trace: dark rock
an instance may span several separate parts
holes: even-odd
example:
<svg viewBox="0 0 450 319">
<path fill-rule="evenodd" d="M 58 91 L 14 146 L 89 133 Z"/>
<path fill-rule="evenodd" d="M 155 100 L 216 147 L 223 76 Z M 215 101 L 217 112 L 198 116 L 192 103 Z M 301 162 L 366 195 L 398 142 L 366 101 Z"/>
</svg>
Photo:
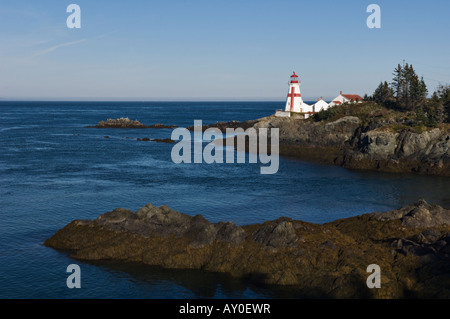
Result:
<svg viewBox="0 0 450 319">
<path fill-rule="evenodd" d="M 124 231 L 130 231 L 145 236 L 156 235 L 166 237 L 172 235 L 179 237 L 186 238 L 190 243 L 190 247 L 195 248 L 199 248 L 210 244 L 216 240 L 220 240 L 225 242 L 229 242 L 234 245 L 240 244 L 245 238 L 245 233 L 242 228 L 230 222 L 226 223 L 221 222 L 217 224 L 212 224 L 200 215 L 191 216 L 184 214 L 178 212 L 165 205 L 156 207 L 151 204 L 147 204 L 135 213 L 129 210 L 118 208 L 112 211 L 99 216 L 95 221 L 102 225 L 115 230 Z"/>
<path fill-rule="evenodd" d="M 441 249 L 447 246 L 447 242 L 444 240 L 439 240 L 435 242 L 432 245 L 435 250 L 441 253 L 447 254 L 445 253 L 447 253 L 445 249 L 441 251 Z"/>
<path fill-rule="evenodd" d="M 276 249 L 286 247 L 295 247 L 298 239 L 294 228 L 292 222 L 284 220 L 276 220 L 266 224 L 257 230 L 252 234 L 252 238 L 258 243 L 266 246 L 272 248 Z"/>
<path fill-rule="evenodd" d="M 439 253 L 445 254 L 446 255 L 450 255 L 450 243 L 447 243 L 447 244 L 439 249 Z"/>
<path fill-rule="evenodd" d="M 151 141 L 165 143 L 175 143 L 177 142 L 173 140 L 168 138 L 162 139 L 151 139 L 147 137 L 143 137 L 145 138 L 137 138 L 138 141 Z"/>
<path fill-rule="evenodd" d="M 151 141 L 159 142 L 163 143 L 167 143 L 172 144 L 170 143 L 175 143 L 177 142 L 173 140 L 168 138 L 164 138 L 166 139 L 152 139 Z"/>
<path fill-rule="evenodd" d="M 327 248 L 332 249 L 334 250 L 338 248 L 332 241 L 328 240 L 324 242 L 318 247 L 323 248 Z"/>
<path fill-rule="evenodd" d="M 427 253 L 429 254 L 420 255 L 420 262 L 423 264 L 431 264 L 437 262 L 439 260 L 437 256 L 433 253 Z"/>
<path fill-rule="evenodd" d="M 440 238 L 441 237 L 441 233 L 438 230 L 431 228 L 424 230 L 421 234 L 429 243 L 434 242 Z"/>
<path fill-rule="evenodd" d="M 317 162 L 342 166 L 347 168 L 385 171 L 390 172 L 412 172 L 423 174 L 450 176 L 450 142 L 448 128 L 435 128 L 419 133 L 408 130 L 400 132 L 382 128 L 394 124 L 395 120 L 391 119 L 385 121 L 379 120 L 375 123 L 367 125 L 356 116 L 346 116 L 334 121 L 325 123 L 270 116 L 258 120 L 254 125 L 255 129 L 275 127 L 279 128 L 280 140 L 280 154 Z"/>
<path fill-rule="evenodd" d="M 231 243 L 234 247 L 242 243 L 245 239 L 246 234 L 242 227 L 238 227 L 238 226 L 231 222 L 218 222 L 220 223 L 216 224 L 217 230 L 217 239 L 221 240 L 222 241 Z"/>
<path fill-rule="evenodd" d="M 97 125 L 93 126 L 89 126 L 87 127 L 102 128 L 147 128 L 147 126 L 136 120 L 131 120 L 128 118 L 121 118 L 117 119 L 108 119 L 105 121 L 100 121 Z"/>
<path fill-rule="evenodd" d="M 431 248 L 423 245 L 421 245 L 410 240 L 405 239 L 401 239 L 397 241 L 397 250 L 407 256 L 420 256 L 432 253 L 435 251 Z"/>
<path fill-rule="evenodd" d="M 149 128 L 164 129 L 176 128 L 178 126 L 174 125 L 167 125 L 159 123 L 154 124 L 147 127 Z"/>
<path fill-rule="evenodd" d="M 418 228 L 428 228 L 440 225 L 450 225 L 450 210 L 444 208 L 440 206 L 428 204 L 425 200 L 421 200 L 416 203 L 387 213 L 373 213 L 374 217 L 380 220 L 393 220 L 397 219 L 401 221 L 404 226 Z"/>
<path fill-rule="evenodd" d="M 257 123 L 257 120 L 251 120 L 247 121 L 239 122 L 241 121 L 220 122 L 216 123 L 207 125 L 202 125 L 201 130 L 204 131 L 207 129 L 211 128 L 215 128 L 219 129 L 223 133 L 225 133 L 227 128 L 234 129 L 241 128 L 244 130 L 253 127 L 254 124 Z M 189 126 L 191 127 L 187 127 L 188 130 L 193 131 L 195 127 L 193 126 Z"/>
<path fill-rule="evenodd" d="M 101 224 L 104 225 L 116 224 L 121 223 L 126 220 L 129 219 L 135 218 L 135 215 L 133 211 L 126 209 L 121 208 L 117 208 L 112 211 L 101 215 L 94 221 L 96 221 Z"/>
<path fill-rule="evenodd" d="M 407 298 L 413 296 L 417 298 L 450 298 L 448 273 L 450 266 L 450 225 L 444 223 L 431 226 L 429 221 L 419 223 L 429 225 L 418 229 L 416 223 L 404 222 L 409 213 L 418 208 L 427 210 L 432 216 L 439 215 L 440 220 L 446 220 L 440 215 L 445 209 L 422 201 L 390 212 L 365 214 L 324 224 L 315 224 L 283 218 L 256 225 L 237 226 L 230 222 L 211 223 L 200 215 L 190 216 L 176 211 L 165 205 L 156 207 L 150 203 L 135 212 L 120 207 L 101 215 L 95 220 L 74 220 L 44 242 L 46 246 L 70 251 L 73 258 L 84 260 L 110 260 L 138 262 L 168 268 L 187 269 L 201 269 L 207 271 L 228 273 L 233 276 L 263 284 L 295 285 L 295 291 L 304 292 L 306 296 L 318 296 L 328 298 Z M 375 262 L 382 270 L 382 289 L 368 289 L 366 285 L 367 276 L 366 267 Z"/>
</svg>

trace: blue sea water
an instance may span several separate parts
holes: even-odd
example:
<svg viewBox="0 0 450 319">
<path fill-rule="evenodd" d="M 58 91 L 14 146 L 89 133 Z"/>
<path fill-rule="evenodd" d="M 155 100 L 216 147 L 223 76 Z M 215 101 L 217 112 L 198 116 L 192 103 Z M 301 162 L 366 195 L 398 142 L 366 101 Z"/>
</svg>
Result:
<svg viewBox="0 0 450 319">
<path fill-rule="evenodd" d="M 370 212 L 391 210 L 423 198 L 432 203 L 450 207 L 450 178 L 407 174 L 391 174 L 348 170 L 340 167 L 321 165 L 281 157 L 278 173 L 271 175 L 260 175 L 261 164 L 174 164 L 171 159 L 172 144 L 137 141 L 137 138 L 170 138 L 172 129 L 129 129 L 125 130 L 85 128 L 107 118 L 129 117 L 146 124 L 163 123 L 185 127 L 193 125 L 193 120 L 201 120 L 206 124 L 222 121 L 255 119 L 273 114 L 274 110 L 282 108 L 283 102 L 15 102 L 1 101 L 0 106 L 0 298 L 267 298 L 295 296 L 295 292 L 287 288 L 258 286 L 222 275 L 199 271 L 169 270 L 134 264 L 107 262 L 86 263 L 71 259 L 66 253 L 42 246 L 44 240 L 74 219 L 92 219 L 117 207 L 135 210 L 148 203 L 159 205 L 165 204 L 187 214 L 203 214 L 210 222 L 232 221 L 239 225 L 262 222 L 285 216 L 310 222 L 321 223 Z M 69 289 L 66 285 L 66 267 L 73 262 L 81 266 L 81 289 Z"/>
</svg>

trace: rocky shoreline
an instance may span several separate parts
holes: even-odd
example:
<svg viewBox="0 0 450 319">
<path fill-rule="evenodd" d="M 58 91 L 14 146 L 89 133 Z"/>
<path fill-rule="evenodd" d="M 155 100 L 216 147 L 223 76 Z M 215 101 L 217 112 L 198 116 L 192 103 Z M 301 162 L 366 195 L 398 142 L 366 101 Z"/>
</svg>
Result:
<svg viewBox="0 0 450 319">
<path fill-rule="evenodd" d="M 279 151 L 280 155 L 326 164 L 336 165 L 351 169 L 358 169 L 397 173 L 414 173 L 428 175 L 450 176 L 450 131 L 439 128 L 430 129 L 419 133 L 408 130 L 396 132 L 390 130 L 382 123 L 368 125 L 363 123 L 357 116 L 346 116 L 334 121 L 325 123 L 293 118 L 269 116 L 258 120 L 241 122 L 241 126 L 236 121 L 211 125 L 207 128 L 216 126 L 225 132 L 226 127 L 241 127 L 245 129 L 252 127 L 257 130 L 261 128 L 279 128 Z"/>
<path fill-rule="evenodd" d="M 271 117 L 261 119 L 255 124 L 255 128 L 263 128 L 278 127 L 280 131 L 280 154 L 337 165 L 353 169 L 364 169 L 398 173 L 405 172 L 434 175 L 450 176 L 450 132 L 437 128 L 430 129 L 421 133 L 405 130 L 398 132 L 387 130 L 382 124 L 376 125 L 365 125 L 358 117 L 346 116 L 335 121 L 326 123 Z"/>
<path fill-rule="evenodd" d="M 324 224 L 314 224 L 283 217 L 261 224 L 238 226 L 231 222 L 211 223 L 200 215 L 192 216 L 177 212 L 166 206 L 155 207 L 150 203 L 135 212 L 121 208 L 103 214 L 94 220 L 74 220 L 45 241 L 44 246 L 70 251 L 73 258 L 86 261 L 109 260 L 140 263 L 174 269 L 201 269 L 207 271 L 225 273 L 257 283 L 284 285 L 291 285 L 304 296 L 326 298 L 450 298 L 450 210 L 421 201 L 389 212 L 365 214 Z M 381 269 L 381 288 L 368 289 L 366 282 L 368 275 L 367 266 L 371 264 L 378 264 Z"/>
</svg>

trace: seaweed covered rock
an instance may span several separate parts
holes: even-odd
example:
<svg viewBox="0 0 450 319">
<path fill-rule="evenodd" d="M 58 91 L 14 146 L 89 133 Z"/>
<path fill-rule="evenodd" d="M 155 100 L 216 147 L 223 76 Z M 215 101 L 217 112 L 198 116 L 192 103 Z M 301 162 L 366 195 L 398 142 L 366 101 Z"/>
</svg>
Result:
<svg viewBox="0 0 450 319">
<path fill-rule="evenodd" d="M 145 128 L 149 127 L 136 120 L 131 120 L 128 118 L 119 118 L 117 119 L 107 119 L 106 121 L 102 121 L 98 122 L 98 124 L 94 126 L 89 126 L 87 127 L 104 128 Z"/>
<path fill-rule="evenodd" d="M 157 207 L 151 204 L 145 205 L 136 212 L 121 207 L 99 216 L 93 220 L 74 220 L 45 241 L 46 246 L 70 251 L 73 258 L 84 260 L 107 260 L 130 261 L 176 269 L 201 269 L 207 271 L 228 273 L 233 276 L 260 283 L 295 286 L 299 294 L 309 297 L 334 298 L 450 298 L 450 223 L 450 210 L 421 201 L 389 212 L 364 214 L 323 224 L 314 224 L 283 217 L 260 224 L 238 226 L 231 222 L 211 223 L 200 215 L 192 216 L 178 212 L 165 205 Z M 368 277 L 367 266 L 375 263 L 381 268 L 381 289 L 370 289 L 366 283 Z"/>
</svg>

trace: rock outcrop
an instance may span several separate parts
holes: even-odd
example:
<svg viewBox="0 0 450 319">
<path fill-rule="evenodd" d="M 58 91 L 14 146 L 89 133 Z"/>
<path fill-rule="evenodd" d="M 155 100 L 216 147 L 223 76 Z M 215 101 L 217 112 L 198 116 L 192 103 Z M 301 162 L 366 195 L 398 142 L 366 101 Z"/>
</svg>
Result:
<svg viewBox="0 0 450 319">
<path fill-rule="evenodd" d="M 169 129 L 179 127 L 176 125 L 167 125 L 159 123 L 158 123 L 148 126 L 149 128 L 164 129 Z"/>
<path fill-rule="evenodd" d="M 249 121 L 245 121 L 241 122 L 239 121 L 219 122 L 207 125 L 202 125 L 201 130 L 201 131 L 205 131 L 207 129 L 211 128 L 215 128 L 221 130 L 222 133 L 225 133 L 227 128 L 231 128 L 235 129 L 237 128 L 241 128 L 244 130 L 251 127 L 259 121 L 256 120 L 247 120 Z M 191 126 L 187 127 L 188 130 L 193 131 L 195 128 L 195 126 Z"/>
<path fill-rule="evenodd" d="M 120 118 L 116 119 L 108 119 L 105 121 L 100 121 L 97 125 L 93 126 L 89 126 L 87 127 L 102 128 L 145 128 L 149 127 L 136 120 L 131 120 L 128 118 Z"/>
<path fill-rule="evenodd" d="M 146 125 L 142 123 L 137 120 L 131 120 L 128 118 L 119 118 L 117 119 L 108 119 L 105 121 L 100 121 L 97 125 L 93 126 L 88 126 L 86 127 L 93 128 L 127 128 L 125 129 L 134 128 L 146 128 L 167 129 L 178 127 L 175 125 L 167 125 L 159 123 L 158 123 L 151 125 Z"/>
<path fill-rule="evenodd" d="M 103 214 L 94 220 L 74 220 L 45 241 L 44 245 L 58 249 L 70 251 L 73 258 L 84 260 L 109 260 L 130 261 L 169 268 L 186 269 L 201 269 L 207 271 L 228 273 L 233 276 L 264 284 L 293 285 L 299 293 L 307 297 L 332 298 L 450 298 L 450 210 L 421 201 L 390 212 L 365 214 L 324 224 L 314 224 L 282 217 L 276 220 L 254 225 L 238 226 L 231 222 L 211 223 L 200 215 L 192 216 L 180 213 L 164 205 L 159 207 L 148 204 L 135 212 L 121 208 Z M 380 265 L 381 272 L 381 288 L 368 289 L 366 282 L 369 275 L 366 268 L 372 264 Z"/>
<path fill-rule="evenodd" d="M 358 117 L 347 116 L 330 123 L 315 122 L 289 118 L 284 118 L 271 116 L 259 120 L 253 127 L 257 128 L 279 128 L 280 136 L 280 154 L 297 157 L 302 159 L 343 166 L 347 168 L 376 170 L 390 172 L 411 172 L 423 174 L 450 176 L 450 132 L 437 128 L 419 133 L 408 130 L 397 132 L 386 130 L 381 124 L 372 127 L 364 125 Z"/>
<path fill-rule="evenodd" d="M 143 137 L 145 138 L 137 138 L 137 141 L 151 141 L 163 143 L 168 143 L 170 144 L 175 143 L 177 142 L 169 138 L 161 139 L 151 139 L 147 137 Z"/>
</svg>

